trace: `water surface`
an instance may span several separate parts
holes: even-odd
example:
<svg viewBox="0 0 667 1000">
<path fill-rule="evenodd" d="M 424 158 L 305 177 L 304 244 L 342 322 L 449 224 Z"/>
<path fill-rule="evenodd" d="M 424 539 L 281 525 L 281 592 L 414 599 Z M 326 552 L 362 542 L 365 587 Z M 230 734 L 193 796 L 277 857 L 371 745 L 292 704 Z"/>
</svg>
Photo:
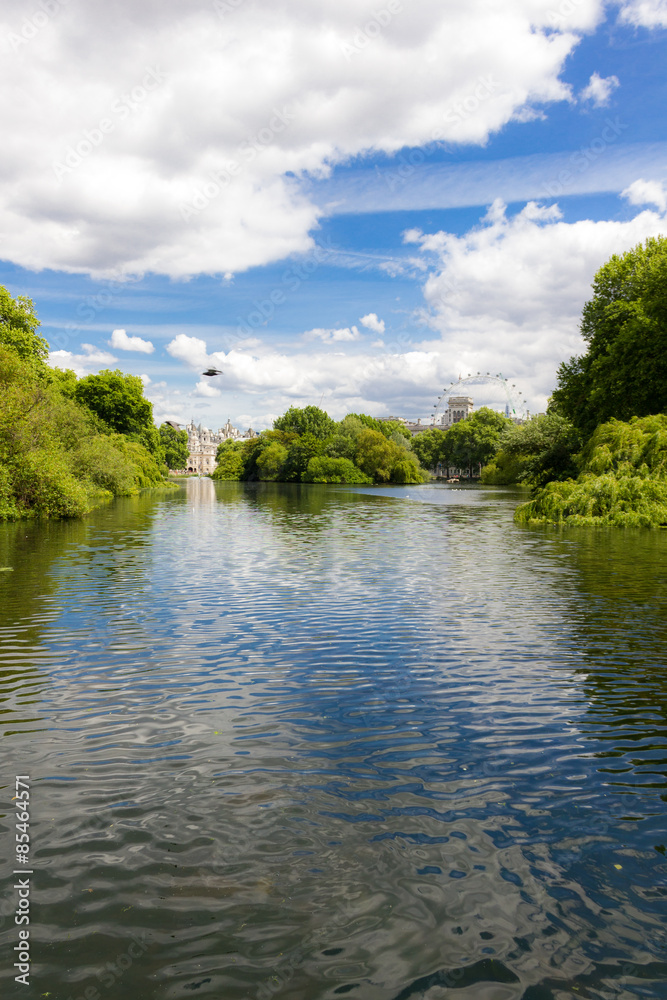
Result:
<svg viewBox="0 0 667 1000">
<path fill-rule="evenodd" d="M 79 522 L 0 525 L 1 607 L 0 717 L 3 789 L 0 840 L 12 852 L 14 774 L 31 774 L 32 972 L 30 988 L 15 986 L 9 956 L 17 938 L 11 860 L 6 861 L 1 923 L 3 996 L 175 998 L 322 1000 L 345 995 L 362 1000 L 567 1000 L 575 998 L 667 997 L 665 810 L 667 795 L 667 536 L 659 532 L 525 529 L 512 524 L 516 491 L 442 485 L 388 489 L 221 483 L 194 479 L 177 490 L 118 501 Z"/>
</svg>

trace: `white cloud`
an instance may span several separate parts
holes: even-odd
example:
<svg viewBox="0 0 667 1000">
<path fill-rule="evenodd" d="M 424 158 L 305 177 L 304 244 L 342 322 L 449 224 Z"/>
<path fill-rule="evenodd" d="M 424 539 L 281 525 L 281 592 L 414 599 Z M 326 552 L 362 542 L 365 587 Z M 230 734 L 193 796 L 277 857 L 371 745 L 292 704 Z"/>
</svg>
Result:
<svg viewBox="0 0 667 1000">
<path fill-rule="evenodd" d="M 503 203 L 494 203 L 483 224 L 460 237 L 448 233 L 420 234 L 414 229 L 405 234 L 413 242 L 419 242 L 425 251 L 436 254 L 440 262 L 423 287 L 429 310 L 422 318 L 438 335 L 456 372 L 499 371 L 520 381 L 534 408 L 543 409 L 548 394 L 553 390 L 558 364 L 584 349 L 578 330 L 582 306 L 591 295 L 590 286 L 596 271 L 613 253 L 622 253 L 648 237 L 664 233 L 666 218 L 648 210 L 625 222 L 583 220 L 569 225 L 558 218 L 558 213 L 530 202 L 520 213 L 508 219 Z"/>
<path fill-rule="evenodd" d="M 371 331 L 380 335 L 384 334 L 385 330 L 385 321 L 378 319 L 377 313 L 369 313 L 360 319 L 361 324 L 371 330 Z"/>
<path fill-rule="evenodd" d="M 117 362 L 117 358 L 93 345 L 85 343 L 81 345 L 82 354 L 77 354 L 64 350 L 50 351 L 47 363 L 52 367 L 73 370 L 79 378 L 97 372 L 103 368 L 107 368 Z"/>
<path fill-rule="evenodd" d="M 320 339 L 323 343 L 346 342 L 355 341 L 359 339 L 361 335 L 355 324 L 349 328 L 339 328 L 333 329 L 315 328 L 303 334 L 303 340 L 309 340 Z"/>
<path fill-rule="evenodd" d="M 211 383 L 212 382 L 200 380 L 196 385 L 193 395 L 200 397 L 217 397 L 221 395 L 221 390 Z"/>
<path fill-rule="evenodd" d="M 651 180 L 637 179 L 622 192 L 622 196 L 628 199 L 631 204 L 638 205 L 653 205 L 663 212 L 667 211 L 667 190 L 664 183 L 659 181 Z"/>
<path fill-rule="evenodd" d="M 321 214 L 299 186 L 305 172 L 324 177 L 335 165 L 367 151 L 393 152 L 434 140 L 482 144 L 509 121 L 538 114 L 542 105 L 572 97 L 559 75 L 583 32 L 592 28 L 603 16 L 602 0 L 580 0 L 562 24 L 553 22 L 554 0 L 507 0 L 491 7 L 486 0 L 413 0 L 372 38 L 363 26 L 375 18 L 376 0 L 294 0 L 286 6 L 262 0 L 236 6 L 232 16 L 219 17 L 213 5 L 180 0 L 141 5 L 125 0 L 107 6 L 72 0 L 31 39 L 22 39 L 20 13 L 3 12 L 0 33 L 5 50 L 0 61 L 0 86 L 15 96 L 0 106 L 3 159 L 0 208 L 3 256 L 20 266 L 117 275 L 150 271 L 180 277 L 211 271 L 227 275 L 311 248 L 310 232 Z M 13 86 L 26 59 L 32 68 L 18 91 Z"/>
<path fill-rule="evenodd" d="M 128 336 L 124 329 L 117 329 L 112 332 L 112 336 L 110 342 L 110 346 L 118 350 L 123 350 L 143 353 L 148 354 L 153 353 L 154 347 L 151 342 L 135 336 Z"/>
<path fill-rule="evenodd" d="M 667 27 L 667 0 L 629 0 L 621 5 L 621 20 L 634 25 L 650 28 Z"/>
<path fill-rule="evenodd" d="M 605 78 L 601 77 L 596 71 L 591 76 L 588 85 L 582 90 L 580 95 L 583 100 L 592 102 L 595 107 L 602 107 L 608 104 L 612 93 L 619 87 L 619 79 L 614 75 Z"/>
</svg>

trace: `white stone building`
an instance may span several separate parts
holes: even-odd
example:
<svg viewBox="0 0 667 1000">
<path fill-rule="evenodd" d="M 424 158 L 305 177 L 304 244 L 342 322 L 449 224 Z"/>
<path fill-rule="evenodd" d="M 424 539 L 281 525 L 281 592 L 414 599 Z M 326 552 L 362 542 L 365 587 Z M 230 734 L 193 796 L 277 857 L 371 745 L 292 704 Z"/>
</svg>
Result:
<svg viewBox="0 0 667 1000">
<path fill-rule="evenodd" d="M 187 472 L 203 475 L 210 475 L 216 468 L 216 454 L 218 445 L 227 440 L 248 440 L 257 436 L 256 432 L 251 427 L 244 433 L 232 425 L 229 418 L 225 425 L 216 431 L 212 430 L 200 424 L 196 425 L 192 419 L 185 429 L 188 435 L 188 451 L 189 449 Z"/>
</svg>

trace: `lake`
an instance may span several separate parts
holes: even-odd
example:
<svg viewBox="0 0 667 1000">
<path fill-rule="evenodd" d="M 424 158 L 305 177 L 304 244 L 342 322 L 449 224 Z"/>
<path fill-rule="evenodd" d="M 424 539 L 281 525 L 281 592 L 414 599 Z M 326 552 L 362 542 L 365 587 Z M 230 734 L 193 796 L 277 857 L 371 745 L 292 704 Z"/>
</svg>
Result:
<svg viewBox="0 0 667 1000">
<path fill-rule="evenodd" d="M 511 517 L 523 495 L 517 490 L 441 484 L 390 488 L 221 483 L 191 478 L 174 490 L 119 500 L 80 521 L 0 524 L 2 803 L 0 825 L 5 890 L 0 915 L 2 996 L 150 1000 L 164 998 L 351 1000 L 550 1000 L 667 997 L 667 535 L 658 531 L 518 528 Z M 18 943 L 14 802 L 16 775 L 30 775 L 30 987 L 14 983 L 13 949 Z"/>
</svg>

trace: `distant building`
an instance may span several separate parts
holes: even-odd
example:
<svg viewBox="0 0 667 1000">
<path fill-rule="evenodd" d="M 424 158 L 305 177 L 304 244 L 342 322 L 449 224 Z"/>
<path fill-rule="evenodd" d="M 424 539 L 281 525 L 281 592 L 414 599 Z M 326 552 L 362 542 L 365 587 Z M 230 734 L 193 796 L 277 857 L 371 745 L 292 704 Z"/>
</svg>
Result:
<svg viewBox="0 0 667 1000">
<path fill-rule="evenodd" d="M 216 431 L 211 430 L 201 424 L 196 425 L 192 419 L 185 429 L 188 435 L 188 457 L 187 472 L 209 475 L 216 469 L 216 454 L 218 445 L 227 440 L 248 440 L 258 436 L 251 427 L 244 433 L 232 425 L 229 419 L 227 423 Z"/>
</svg>

